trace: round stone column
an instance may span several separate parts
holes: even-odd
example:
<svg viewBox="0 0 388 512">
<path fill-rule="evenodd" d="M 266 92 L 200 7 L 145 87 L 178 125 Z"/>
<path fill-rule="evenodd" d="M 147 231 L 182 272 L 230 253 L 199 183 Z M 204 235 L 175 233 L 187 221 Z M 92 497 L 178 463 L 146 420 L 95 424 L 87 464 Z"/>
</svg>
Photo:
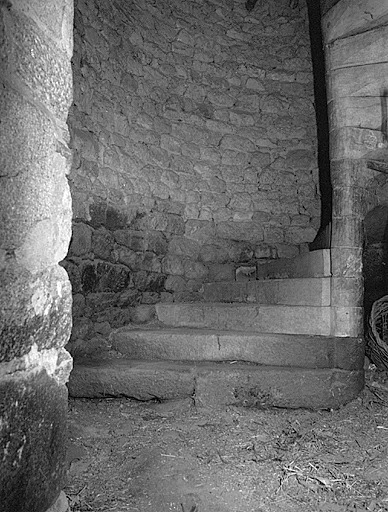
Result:
<svg viewBox="0 0 388 512">
<path fill-rule="evenodd" d="M 64 348 L 71 331 L 71 291 L 67 273 L 57 264 L 66 256 L 71 234 L 71 200 L 66 175 L 70 168 L 71 155 L 68 147 L 67 114 L 72 98 L 72 78 L 71 71 L 73 8 L 73 0 L 13 0 L 0 3 L 0 178 L 0 432 L 0 507 L 3 512 L 43 512 L 50 509 L 59 511 L 66 510 L 67 504 L 61 489 L 63 484 L 66 430 L 67 396 L 66 384 L 72 365 L 71 358 Z"/>
<path fill-rule="evenodd" d="M 366 166 L 366 157 L 380 148 L 384 141 L 384 134 L 382 130 L 381 92 L 386 80 L 386 62 L 385 53 L 386 32 L 375 30 L 380 23 L 385 28 L 385 20 L 388 13 L 388 5 L 378 0 L 368 0 L 368 16 L 365 15 L 365 4 L 351 0 L 321 0 L 322 26 L 325 48 L 330 138 L 331 175 L 333 195 L 332 240 L 331 246 L 332 270 L 332 335 L 347 337 L 358 337 L 363 335 L 363 276 L 362 272 L 363 220 L 374 199 L 368 191 L 369 183 L 375 178 L 375 172 Z"/>
<path fill-rule="evenodd" d="M 362 259 L 364 204 L 363 190 L 358 186 L 357 181 L 359 162 L 351 160 L 331 160 L 331 170 L 333 189 L 333 206 L 332 229 L 331 256 L 332 282 L 331 302 L 332 308 L 332 323 L 333 335 L 338 336 L 357 337 L 363 335 L 363 288 Z"/>
</svg>

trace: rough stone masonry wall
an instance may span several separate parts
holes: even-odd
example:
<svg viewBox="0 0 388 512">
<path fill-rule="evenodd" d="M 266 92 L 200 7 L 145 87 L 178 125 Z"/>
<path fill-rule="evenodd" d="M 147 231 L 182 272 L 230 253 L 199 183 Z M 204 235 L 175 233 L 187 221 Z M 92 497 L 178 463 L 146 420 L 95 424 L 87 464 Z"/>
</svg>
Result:
<svg viewBox="0 0 388 512">
<path fill-rule="evenodd" d="M 63 347 L 69 339 L 71 328 L 71 286 L 65 271 L 57 264 L 66 256 L 71 236 L 71 197 L 66 175 L 70 168 L 71 154 L 68 147 L 69 137 L 66 121 L 72 98 L 71 58 L 73 45 L 73 0 L 53 0 L 49 2 L 34 0 L 0 1 L 0 295 L 0 509 L 4 512 L 44 512 L 56 502 L 53 509 L 59 512 L 67 508 L 64 493 L 59 496 L 65 471 L 67 392 L 66 384 L 72 365 L 71 357 Z"/>
<path fill-rule="evenodd" d="M 235 266 L 261 258 L 294 257 L 313 240 L 319 225 L 319 208 L 315 118 L 307 14 L 304 2 L 292 9 L 289 0 L 263 0 L 248 14 L 243 0 L 133 0 L 75 0 L 74 102 L 69 119 L 75 158 L 70 178 L 74 209 L 73 239 L 65 266 L 71 277 L 74 296 L 74 341 L 107 333 L 110 329 L 135 320 L 132 305 L 179 300 L 198 300 L 198 291 L 204 281 L 233 279 Z"/>
</svg>

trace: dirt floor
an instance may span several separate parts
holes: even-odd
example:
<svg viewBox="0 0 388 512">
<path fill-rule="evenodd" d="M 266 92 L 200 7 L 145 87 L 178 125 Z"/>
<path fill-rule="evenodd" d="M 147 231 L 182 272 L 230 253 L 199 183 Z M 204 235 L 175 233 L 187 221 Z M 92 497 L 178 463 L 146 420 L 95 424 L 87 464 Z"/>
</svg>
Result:
<svg viewBox="0 0 388 512">
<path fill-rule="evenodd" d="M 190 401 L 143 403 L 125 399 L 87 400 L 69 400 L 69 433 L 67 495 L 73 512 L 170 512 L 297 512 L 388 511 L 388 374 L 378 372 L 371 367 L 368 371 L 366 388 L 358 399 L 337 411 L 322 411 L 239 408 L 233 407 L 221 412 L 195 410 Z"/>
</svg>

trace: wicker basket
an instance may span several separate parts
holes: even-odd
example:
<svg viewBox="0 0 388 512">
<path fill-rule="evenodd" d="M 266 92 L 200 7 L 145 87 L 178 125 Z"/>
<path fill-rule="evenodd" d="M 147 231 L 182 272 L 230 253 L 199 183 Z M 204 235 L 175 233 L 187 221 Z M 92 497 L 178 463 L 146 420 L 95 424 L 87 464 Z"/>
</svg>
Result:
<svg viewBox="0 0 388 512">
<path fill-rule="evenodd" d="M 371 361 L 380 369 L 388 370 L 388 295 L 382 297 L 373 303 L 369 319 L 367 333 L 367 348 Z"/>
</svg>

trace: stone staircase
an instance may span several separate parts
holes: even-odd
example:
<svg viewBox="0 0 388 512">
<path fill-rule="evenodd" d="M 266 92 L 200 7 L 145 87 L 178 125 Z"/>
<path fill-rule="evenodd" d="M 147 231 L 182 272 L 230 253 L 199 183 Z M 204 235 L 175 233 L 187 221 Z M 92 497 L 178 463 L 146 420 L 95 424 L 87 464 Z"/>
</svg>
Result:
<svg viewBox="0 0 388 512">
<path fill-rule="evenodd" d="M 146 325 L 133 325 L 115 330 L 110 336 L 110 346 L 118 358 L 99 360 L 77 360 L 69 384 L 71 396 L 98 397 L 125 396 L 143 400 L 155 399 L 164 400 L 191 397 L 196 405 L 215 408 L 236 405 L 263 407 L 335 408 L 355 397 L 363 387 L 363 342 L 357 338 L 341 338 L 332 336 L 330 297 L 331 279 L 329 249 L 312 252 L 291 260 L 278 260 L 258 266 L 254 280 L 207 283 L 203 286 L 202 301 L 191 303 L 162 303 L 155 305 L 154 317 Z"/>
</svg>

